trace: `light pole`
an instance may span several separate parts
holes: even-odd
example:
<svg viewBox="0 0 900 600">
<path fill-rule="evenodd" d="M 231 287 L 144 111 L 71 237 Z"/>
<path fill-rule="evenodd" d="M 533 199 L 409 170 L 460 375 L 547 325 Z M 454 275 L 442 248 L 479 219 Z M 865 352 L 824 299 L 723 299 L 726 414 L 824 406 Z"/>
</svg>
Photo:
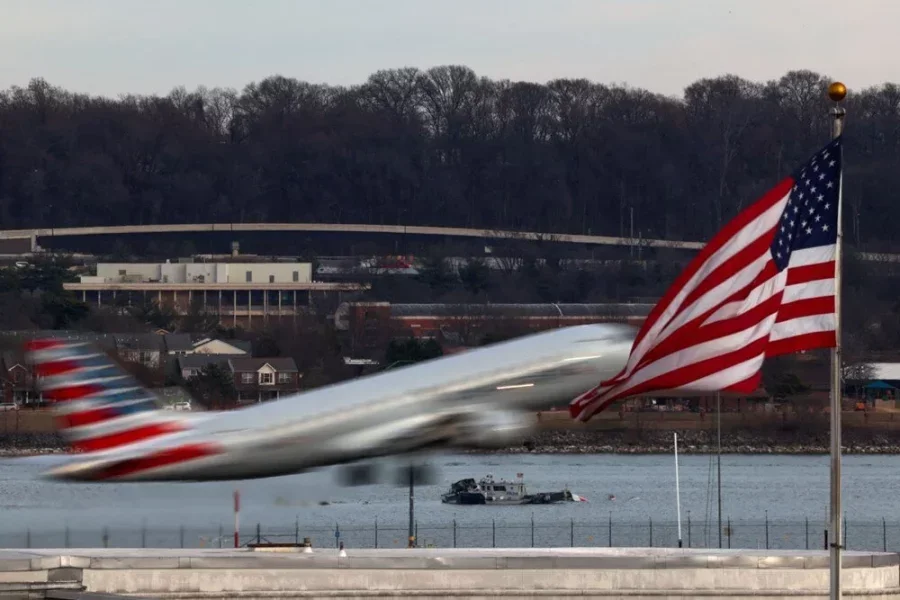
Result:
<svg viewBox="0 0 900 600">
<path fill-rule="evenodd" d="M 414 493 L 414 479 L 415 471 L 413 463 L 410 462 L 408 473 L 409 495 L 409 512 L 408 535 L 408 547 L 411 548 L 415 547 L 415 516 Z M 412 363 L 417 361 L 409 360 L 398 360 L 385 367 L 383 371 L 389 370 L 399 365 Z"/>
</svg>

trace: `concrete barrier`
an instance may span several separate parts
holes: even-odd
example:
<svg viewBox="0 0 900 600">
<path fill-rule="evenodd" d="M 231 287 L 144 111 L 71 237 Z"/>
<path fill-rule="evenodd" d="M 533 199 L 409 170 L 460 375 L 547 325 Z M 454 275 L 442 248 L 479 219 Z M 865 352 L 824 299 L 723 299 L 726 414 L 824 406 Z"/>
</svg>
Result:
<svg viewBox="0 0 900 600">
<path fill-rule="evenodd" d="M 312 554 L 245 550 L 202 550 L 62 549 L 0 551 L 0 597 L 41 597 L 49 590 L 61 589 L 149 598 L 181 599 L 270 598 L 371 598 L 380 597 L 435 598 L 700 598 L 759 599 L 828 597 L 828 555 L 823 551 L 766 551 L 641 548 L 625 549 L 564 548 L 543 550 L 535 549 L 346 550 L 345 558 L 334 549 L 316 549 Z M 847 552 L 844 557 L 844 598 L 900 599 L 900 555 L 892 553 Z"/>
</svg>

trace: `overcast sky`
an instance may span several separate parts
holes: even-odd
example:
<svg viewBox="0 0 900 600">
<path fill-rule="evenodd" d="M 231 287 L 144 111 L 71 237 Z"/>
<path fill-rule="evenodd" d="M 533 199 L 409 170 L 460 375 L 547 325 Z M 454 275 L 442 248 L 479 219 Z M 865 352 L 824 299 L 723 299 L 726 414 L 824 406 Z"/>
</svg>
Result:
<svg viewBox="0 0 900 600">
<path fill-rule="evenodd" d="M 852 89 L 900 79 L 900 0 L 563 0 L 154 0 L 0 0 L 0 88 L 26 84 L 34 76 L 73 91 L 113 96 L 123 93 L 168 93 L 174 86 L 241 87 L 270 75 L 279 74 L 313 82 L 348 85 L 362 82 L 376 69 L 462 64 L 492 78 L 545 82 L 554 78 L 583 77 L 603 83 L 622 83 L 680 96 L 685 86 L 698 78 L 730 73 L 761 81 L 776 78 L 791 69 L 808 68 L 842 80 Z"/>
</svg>

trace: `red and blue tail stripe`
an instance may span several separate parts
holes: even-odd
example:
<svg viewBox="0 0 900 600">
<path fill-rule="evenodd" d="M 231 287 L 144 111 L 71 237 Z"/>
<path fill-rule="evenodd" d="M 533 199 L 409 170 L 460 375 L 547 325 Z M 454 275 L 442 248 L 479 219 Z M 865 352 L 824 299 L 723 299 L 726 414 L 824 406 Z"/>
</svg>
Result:
<svg viewBox="0 0 900 600">
<path fill-rule="evenodd" d="M 54 402 L 60 433 L 73 448 L 82 452 L 96 452 L 116 449 L 152 440 L 188 429 L 185 420 L 159 409 L 155 397 L 146 390 L 130 375 L 125 372 L 106 355 L 83 343 L 70 343 L 50 338 L 30 341 L 25 347 L 35 368 L 39 387 L 46 398 Z"/>
</svg>

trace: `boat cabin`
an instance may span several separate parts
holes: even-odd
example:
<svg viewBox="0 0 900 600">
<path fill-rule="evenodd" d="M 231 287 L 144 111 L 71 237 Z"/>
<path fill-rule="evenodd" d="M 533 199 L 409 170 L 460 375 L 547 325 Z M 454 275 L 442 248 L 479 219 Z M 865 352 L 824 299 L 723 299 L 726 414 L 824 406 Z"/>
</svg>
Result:
<svg viewBox="0 0 900 600">
<path fill-rule="evenodd" d="M 526 487 L 523 480 L 519 478 L 515 481 L 509 481 L 502 479 L 496 482 L 491 474 L 489 474 L 479 481 L 478 488 L 485 496 L 485 499 L 489 502 L 496 500 L 517 499 L 523 498 L 526 494 Z"/>
</svg>

